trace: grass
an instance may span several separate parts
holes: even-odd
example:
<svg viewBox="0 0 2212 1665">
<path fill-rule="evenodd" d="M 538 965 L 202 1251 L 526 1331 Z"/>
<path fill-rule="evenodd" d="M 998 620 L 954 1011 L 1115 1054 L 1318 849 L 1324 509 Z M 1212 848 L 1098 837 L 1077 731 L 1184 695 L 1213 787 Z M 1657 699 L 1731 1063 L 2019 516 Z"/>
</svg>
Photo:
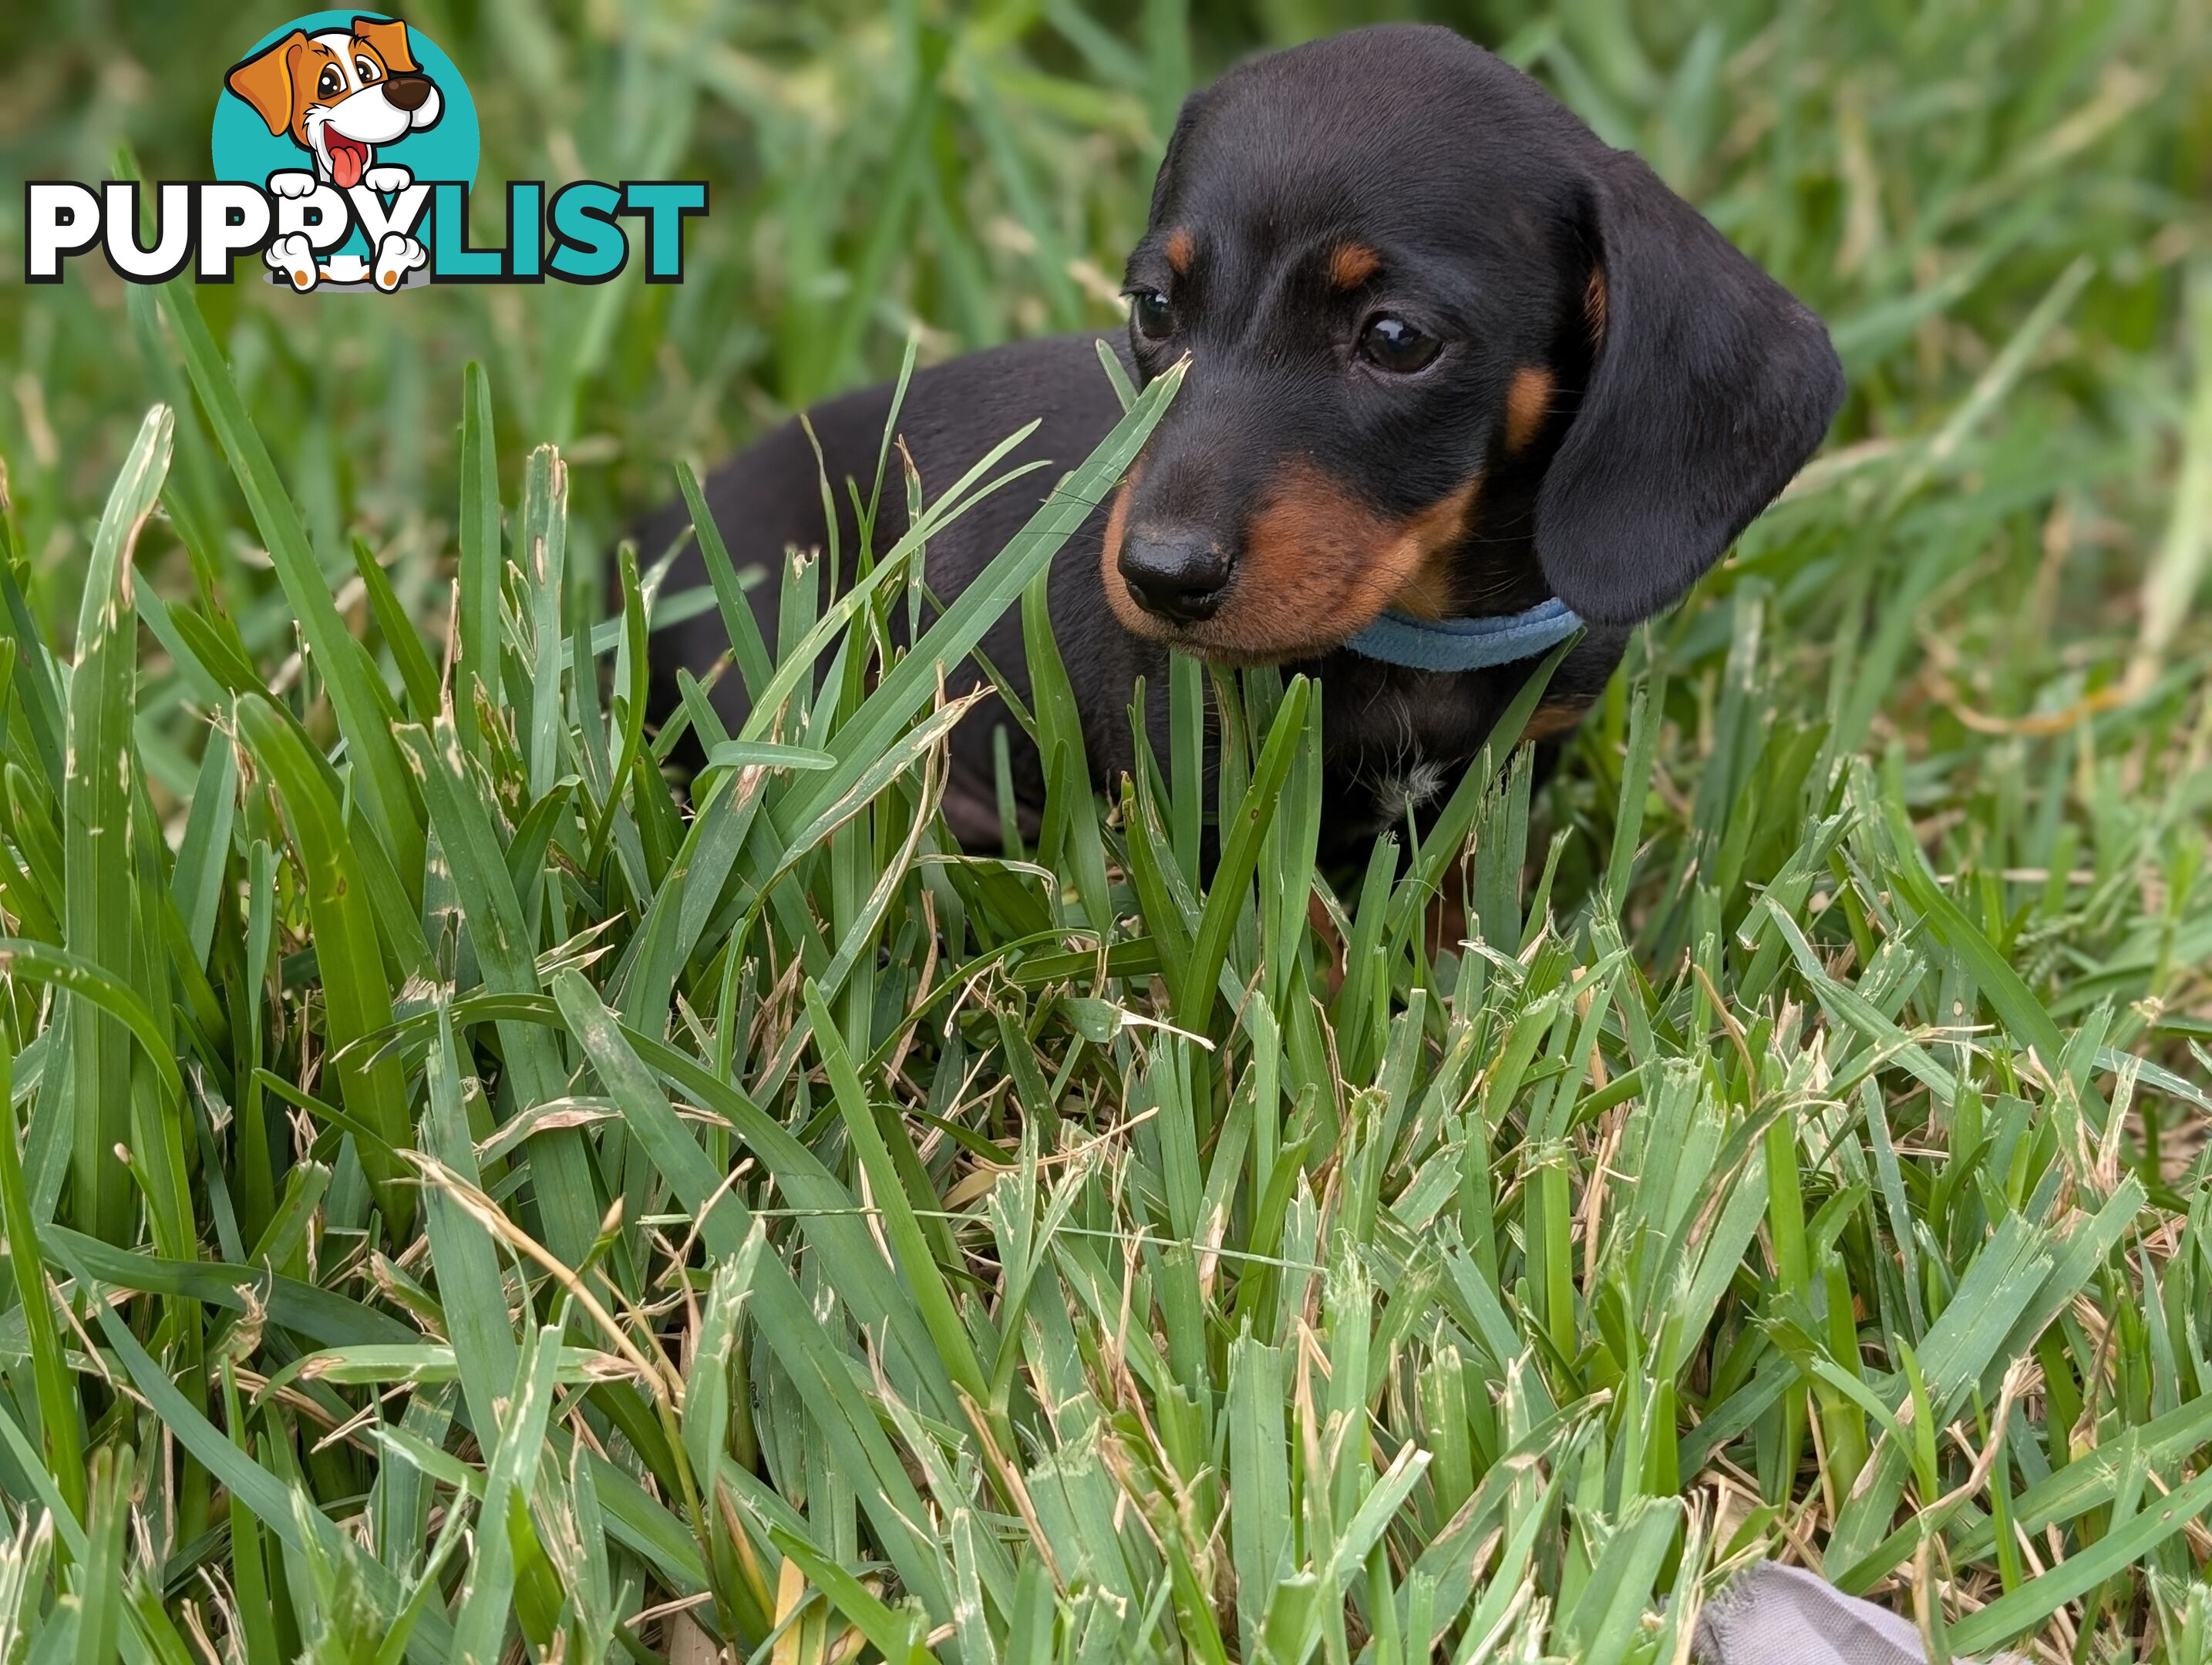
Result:
<svg viewBox="0 0 2212 1665">
<path fill-rule="evenodd" d="M 1493 7 L 1452 15 L 1543 76 L 1610 139 L 1634 143 L 1832 321 L 1856 390 L 1831 447 L 1682 611 L 1651 625 L 1549 785 L 1501 752 L 1398 865 L 1316 873 L 1318 685 L 1177 667 L 1176 748 L 1113 795 L 1093 796 L 1036 576 L 1174 392 L 1157 387 L 972 591 L 902 656 L 915 540 L 876 549 L 866 596 L 730 668 L 769 694 L 685 790 L 663 781 L 639 703 L 650 617 L 723 599 L 656 595 L 653 550 L 601 580 L 625 513 L 794 400 L 954 346 L 1111 317 L 1100 292 L 1142 216 L 1147 161 L 1184 80 L 1243 46 L 1351 21 L 1336 4 L 562 9 L 503 3 L 410 11 L 475 78 L 493 177 L 700 172 L 716 192 L 682 289 L 446 292 L 301 307 L 258 289 L 0 291 L 10 358 L 0 709 L 7 1285 L 0 1317 L 0 1660 L 757 1659 L 764 1662 L 1679 1658 L 1699 1604 L 1749 1557 L 1781 1555 L 1918 1616 L 1937 1653 L 2191 1662 L 2212 1656 L 2212 1195 L 2203 1185 L 2212 1075 L 2212 635 L 2196 606 L 2212 535 L 2212 20 L 2197 3 Z M 10 169 L 97 177 L 125 142 L 149 176 L 190 177 L 234 20 L 33 9 L 0 145 Z M 1021 607 L 1052 793 L 1035 849 L 963 858 L 934 817 L 946 724 L 933 666 Z M 1429 953 L 1423 898 L 1464 860 L 1472 943 Z M 1202 799 L 1192 750 L 1209 696 L 1223 737 L 1218 796 Z M 1352 948 L 1333 992 L 1310 895 Z"/>
</svg>

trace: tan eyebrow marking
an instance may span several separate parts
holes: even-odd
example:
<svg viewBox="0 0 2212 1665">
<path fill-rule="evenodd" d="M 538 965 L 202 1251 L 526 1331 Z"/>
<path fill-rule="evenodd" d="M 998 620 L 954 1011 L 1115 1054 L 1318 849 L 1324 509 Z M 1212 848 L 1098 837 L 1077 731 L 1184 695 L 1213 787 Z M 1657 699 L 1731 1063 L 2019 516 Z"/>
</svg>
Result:
<svg viewBox="0 0 2212 1665">
<path fill-rule="evenodd" d="M 1331 283 L 1339 289 L 1354 289 L 1367 281 L 1381 265 L 1381 257 L 1374 249 L 1361 244 L 1347 242 L 1338 246 L 1333 252 L 1329 259 L 1328 274 Z"/>
<path fill-rule="evenodd" d="M 1187 227 L 1172 231 L 1165 241 L 1164 251 L 1169 265 L 1179 276 L 1187 276 L 1195 255 L 1195 238 Z"/>
<path fill-rule="evenodd" d="M 1548 370 L 1534 365 L 1517 369 L 1510 383 L 1506 398 L 1505 438 L 1509 451 L 1519 452 L 1536 437 L 1549 413 L 1555 380 Z"/>
</svg>

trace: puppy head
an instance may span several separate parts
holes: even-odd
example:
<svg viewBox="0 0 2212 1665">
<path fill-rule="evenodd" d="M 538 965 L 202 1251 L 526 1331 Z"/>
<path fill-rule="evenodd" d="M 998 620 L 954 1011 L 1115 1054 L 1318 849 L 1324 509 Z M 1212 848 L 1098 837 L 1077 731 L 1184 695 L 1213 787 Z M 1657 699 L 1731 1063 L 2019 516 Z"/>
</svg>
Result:
<svg viewBox="0 0 2212 1665">
<path fill-rule="evenodd" d="M 286 134 L 316 158 L 320 173 L 346 190 L 357 184 L 373 162 L 374 148 L 433 125 L 442 112 L 442 99 L 414 57 L 404 22 L 359 15 L 349 31 L 327 31 L 311 35 L 296 29 L 232 69 L 225 83 L 258 113 L 271 134 Z"/>
<path fill-rule="evenodd" d="M 1552 593 L 1596 623 L 1631 623 L 1677 601 L 1816 447 L 1842 397 L 1841 373 L 1821 325 L 1630 155 L 1608 149 L 1531 80 L 1445 29 L 1386 25 L 1250 61 L 1188 101 L 1159 172 L 1148 230 L 1128 264 L 1132 348 L 1143 378 L 1188 355 L 1192 375 L 1115 497 L 1103 547 L 1104 587 L 1117 615 L 1132 631 L 1220 661 L 1307 658 L 1343 644 L 1389 606 L 1431 617 L 1463 610 L 1507 611 Z"/>
</svg>

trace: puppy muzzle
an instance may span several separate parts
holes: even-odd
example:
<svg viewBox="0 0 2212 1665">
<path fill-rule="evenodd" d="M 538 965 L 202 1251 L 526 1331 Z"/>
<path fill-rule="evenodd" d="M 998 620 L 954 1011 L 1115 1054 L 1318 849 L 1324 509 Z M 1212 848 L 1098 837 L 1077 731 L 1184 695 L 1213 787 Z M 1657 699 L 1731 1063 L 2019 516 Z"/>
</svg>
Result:
<svg viewBox="0 0 2212 1665">
<path fill-rule="evenodd" d="M 435 113 L 435 89 L 427 77 L 395 77 L 364 88 L 328 108 L 322 123 L 330 131 L 356 142 L 374 145 L 393 143 L 416 127 L 425 125 Z"/>
<path fill-rule="evenodd" d="M 418 110 L 434 95 L 434 88 L 428 76 L 417 74 L 394 73 L 384 82 L 384 96 L 397 109 L 411 113 Z"/>
</svg>

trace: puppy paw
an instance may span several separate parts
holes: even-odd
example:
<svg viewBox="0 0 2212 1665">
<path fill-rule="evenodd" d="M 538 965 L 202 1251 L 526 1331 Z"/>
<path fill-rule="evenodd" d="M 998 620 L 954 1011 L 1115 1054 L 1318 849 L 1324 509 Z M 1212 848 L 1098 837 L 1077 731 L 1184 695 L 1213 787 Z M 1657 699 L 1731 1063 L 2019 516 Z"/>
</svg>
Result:
<svg viewBox="0 0 2212 1665">
<path fill-rule="evenodd" d="M 305 293 L 316 287 L 317 270 L 313 247 L 303 234 L 279 237 L 270 243 L 263 255 L 266 264 L 289 280 L 296 291 Z"/>
<path fill-rule="evenodd" d="M 363 176 L 363 181 L 371 191 L 380 195 L 397 193 L 408 188 L 412 182 L 411 172 L 406 167 L 397 165 L 382 165 L 369 168 Z"/>
<path fill-rule="evenodd" d="M 417 240 L 396 233 L 387 234 L 379 242 L 373 275 L 376 286 L 384 292 L 392 292 L 399 286 L 408 270 L 427 264 L 427 253 Z"/>
<path fill-rule="evenodd" d="M 271 173 L 267 179 L 267 188 L 278 197 L 289 198 L 303 198 L 312 194 L 317 186 L 318 181 L 314 173 L 306 171 L 287 170 Z"/>
</svg>

